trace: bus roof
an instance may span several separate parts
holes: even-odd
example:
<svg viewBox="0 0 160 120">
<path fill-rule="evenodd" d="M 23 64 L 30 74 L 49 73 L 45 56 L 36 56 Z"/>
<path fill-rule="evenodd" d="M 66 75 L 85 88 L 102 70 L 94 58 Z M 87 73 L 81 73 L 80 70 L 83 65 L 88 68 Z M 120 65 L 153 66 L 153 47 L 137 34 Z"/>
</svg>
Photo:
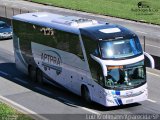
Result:
<svg viewBox="0 0 160 120">
<path fill-rule="evenodd" d="M 134 33 L 127 29 L 121 26 L 110 24 L 103 22 L 97 22 L 99 21 L 84 18 L 72 16 L 67 16 L 55 14 L 50 13 L 46 12 L 38 12 L 34 13 L 29 13 L 21 14 L 13 16 L 13 19 L 21 21 L 26 22 L 33 24 L 36 24 L 42 26 L 53 28 L 60 30 L 77 34 L 80 34 L 80 30 L 82 34 L 91 37 L 92 37 L 96 40 L 112 39 L 120 37 L 131 36 L 133 36 Z"/>
<path fill-rule="evenodd" d="M 95 26 L 101 24 L 98 21 L 84 18 L 72 16 L 66 16 L 55 14 L 50 13 L 46 12 L 37 12 L 35 13 L 29 13 L 21 14 L 13 16 L 13 19 L 21 21 L 26 22 L 33 24 L 35 24 L 43 26 L 52 27 L 50 28 L 54 27 L 58 29 L 62 29 L 66 31 L 69 31 L 67 30 L 69 27 L 70 31 L 74 32 L 78 32 L 80 27 L 81 28 L 92 26 Z"/>
<path fill-rule="evenodd" d="M 102 24 L 104 25 L 95 26 L 84 28 L 80 28 L 81 34 L 86 35 L 84 36 L 88 36 L 95 40 L 106 40 L 121 39 L 125 39 L 132 38 L 132 37 L 137 35 L 128 29 L 122 26 L 113 24 Z"/>
</svg>

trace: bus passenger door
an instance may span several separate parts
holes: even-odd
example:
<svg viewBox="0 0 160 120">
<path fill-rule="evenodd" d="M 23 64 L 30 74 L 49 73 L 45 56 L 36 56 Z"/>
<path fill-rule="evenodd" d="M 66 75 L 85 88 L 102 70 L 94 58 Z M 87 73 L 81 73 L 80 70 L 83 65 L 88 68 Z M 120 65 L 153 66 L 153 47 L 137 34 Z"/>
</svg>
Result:
<svg viewBox="0 0 160 120">
<path fill-rule="evenodd" d="M 92 83 L 91 81 L 91 86 L 93 87 L 93 91 L 92 96 L 95 101 L 100 102 L 102 100 L 103 96 L 103 91 L 102 93 L 103 89 L 103 83 L 102 78 L 103 80 L 102 76 L 103 78 L 103 72 L 102 72 L 100 64 L 96 61 L 90 57 L 88 60 L 89 66 L 90 66 L 90 70 L 91 76 L 90 74 L 92 81 L 91 79 Z"/>
<path fill-rule="evenodd" d="M 94 88 L 93 86 L 93 91 L 92 96 L 94 101 L 100 103 L 101 103 L 101 102 L 103 99 L 102 100 L 103 96 L 103 91 L 102 93 L 103 89 L 102 86 L 98 85 L 100 84 L 94 83 L 93 84 Z"/>
<path fill-rule="evenodd" d="M 100 84 L 97 78 L 97 76 L 100 69 L 101 71 L 101 65 L 91 57 L 92 55 L 97 57 L 100 58 L 100 53 L 98 47 L 99 49 L 98 44 L 99 43 L 95 40 L 94 40 L 90 37 L 86 35 L 82 35 L 82 40 L 84 45 L 84 49 L 86 54 L 87 61 L 86 59 L 87 63 L 87 65 L 89 68 L 88 67 L 89 71 L 88 76 L 87 76 L 89 81 L 88 82 L 87 84 L 92 87 L 90 87 L 90 88 L 92 96 L 92 100 L 95 101 L 99 102 L 102 97 L 100 93 L 102 92 L 100 91 L 104 88 L 101 86 L 100 85 Z M 81 30 L 82 31 L 80 32 L 85 34 L 85 31 Z"/>
</svg>

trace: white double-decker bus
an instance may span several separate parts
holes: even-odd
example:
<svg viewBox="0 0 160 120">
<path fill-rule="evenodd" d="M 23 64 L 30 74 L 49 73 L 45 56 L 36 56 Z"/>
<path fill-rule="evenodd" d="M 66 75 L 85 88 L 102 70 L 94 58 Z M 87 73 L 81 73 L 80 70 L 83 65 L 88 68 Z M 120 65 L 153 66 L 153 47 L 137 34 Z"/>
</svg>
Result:
<svg viewBox="0 0 160 120">
<path fill-rule="evenodd" d="M 22 14 L 14 16 L 12 21 L 13 27 L 13 40 L 14 44 L 15 60 L 17 68 L 31 77 L 31 80 L 41 83 L 45 81 L 57 85 L 62 86 L 70 91 L 83 97 L 88 102 L 94 101 L 105 106 L 115 106 L 137 102 L 146 100 L 148 95 L 146 77 L 146 70 L 144 62 L 144 53 L 151 60 L 152 68 L 154 65 L 153 60 L 149 54 L 143 52 L 140 42 L 136 34 L 124 27 L 118 25 L 101 22 L 94 20 L 71 16 L 65 16 L 43 12 L 39 12 L 33 13 Z"/>
</svg>

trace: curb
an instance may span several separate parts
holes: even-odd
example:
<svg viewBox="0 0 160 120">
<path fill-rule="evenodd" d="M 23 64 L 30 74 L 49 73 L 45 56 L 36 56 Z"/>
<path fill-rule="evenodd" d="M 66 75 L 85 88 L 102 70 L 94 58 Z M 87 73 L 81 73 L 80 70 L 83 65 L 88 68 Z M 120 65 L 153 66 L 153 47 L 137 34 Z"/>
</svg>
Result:
<svg viewBox="0 0 160 120">
<path fill-rule="evenodd" d="M 23 106 L 19 105 L 21 104 L 15 103 L 15 102 L 4 97 L 0 95 L 0 101 L 6 104 L 20 112 L 27 115 L 35 120 L 48 120 L 48 119 L 40 115 L 39 115 L 36 113 L 28 109 Z"/>
</svg>

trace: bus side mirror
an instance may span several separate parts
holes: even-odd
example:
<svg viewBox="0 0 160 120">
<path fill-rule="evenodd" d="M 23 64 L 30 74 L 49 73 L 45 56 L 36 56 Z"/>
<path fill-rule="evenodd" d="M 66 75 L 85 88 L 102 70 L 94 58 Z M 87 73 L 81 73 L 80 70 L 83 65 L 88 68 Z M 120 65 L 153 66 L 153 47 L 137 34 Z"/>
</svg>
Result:
<svg viewBox="0 0 160 120">
<path fill-rule="evenodd" d="M 106 78 L 107 74 L 107 70 L 106 65 L 102 64 L 100 58 L 97 57 L 91 54 L 90 53 L 91 58 L 98 62 L 101 66 L 103 73 L 103 74 Z"/>
<path fill-rule="evenodd" d="M 155 62 L 152 56 L 149 54 L 145 52 L 144 51 L 144 55 L 150 60 L 151 68 L 154 69 L 155 67 Z"/>
</svg>

